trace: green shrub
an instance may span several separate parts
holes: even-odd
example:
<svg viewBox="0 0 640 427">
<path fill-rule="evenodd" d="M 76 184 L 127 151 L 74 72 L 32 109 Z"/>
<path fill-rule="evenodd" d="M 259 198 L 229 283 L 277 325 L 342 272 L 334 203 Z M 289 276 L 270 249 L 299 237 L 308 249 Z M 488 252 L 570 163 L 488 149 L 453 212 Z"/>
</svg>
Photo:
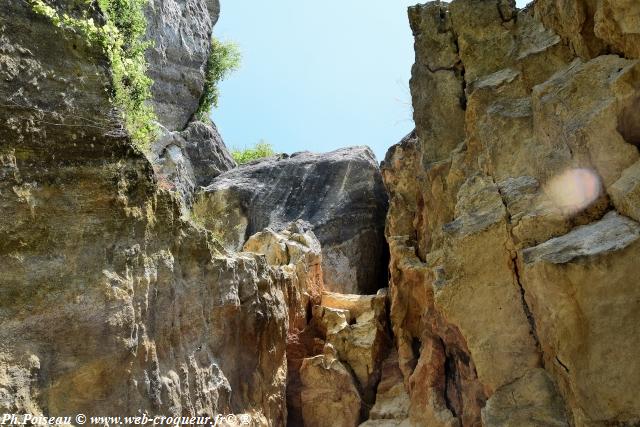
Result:
<svg viewBox="0 0 640 427">
<path fill-rule="evenodd" d="M 151 41 L 145 41 L 146 27 L 146 19 L 143 10 L 149 0 L 98 0 L 100 7 L 107 18 L 107 22 L 113 25 L 117 30 L 117 35 L 112 40 L 107 51 L 111 60 L 115 103 L 123 112 L 126 126 L 134 142 L 142 148 L 146 148 L 157 137 L 156 117 L 152 107 L 147 103 L 151 98 L 151 87 L 153 82 L 147 75 L 148 65 L 145 56 L 145 50 L 151 45 Z"/>
<path fill-rule="evenodd" d="M 206 67 L 205 83 L 204 88 L 196 114 L 196 118 L 205 122 L 212 108 L 218 106 L 219 91 L 218 87 L 218 83 L 223 80 L 233 71 L 238 69 L 240 65 L 241 57 L 238 46 L 232 42 L 222 42 L 213 37 L 211 47 L 210 53 Z"/>
<path fill-rule="evenodd" d="M 254 160 L 274 156 L 276 153 L 271 144 L 270 144 L 262 140 L 251 148 L 246 148 L 241 150 L 234 148 L 231 153 L 235 161 L 239 164 L 245 164 Z"/>
<path fill-rule="evenodd" d="M 67 13 L 61 13 L 41 0 L 29 0 L 34 11 L 49 18 L 54 25 L 65 30 L 72 31 L 85 37 L 90 44 L 97 44 L 104 50 L 111 64 L 112 85 L 113 89 L 112 98 L 115 105 L 122 113 L 122 119 L 133 142 L 144 150 L 156 136 L 156 118 L 152 108 L 147 102 L 151 97 L 151 86 L 153 82 L 146 74 L 148 66 L 144 54 L 150 43 L 144 40 L 146 29 L 146 20 L 144 14 L 144 8 L 148 0 L 98 0 L 98 4 L 106 19 L 106 24 L 102 26 L 96 25 L 92 18 L 87 18 L 86 10 L 83 18 L 70 17 Z M 92 0 L 83 0 L 87 6 L 92 4 Z"/>
</svg>

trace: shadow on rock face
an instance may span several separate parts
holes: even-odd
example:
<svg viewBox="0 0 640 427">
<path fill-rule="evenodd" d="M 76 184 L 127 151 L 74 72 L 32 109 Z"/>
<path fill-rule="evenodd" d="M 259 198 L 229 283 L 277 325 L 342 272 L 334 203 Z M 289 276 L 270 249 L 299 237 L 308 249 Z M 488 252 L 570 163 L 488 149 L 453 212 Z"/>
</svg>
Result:
<svg viewBox="0 0 640 427">
<path fill-rule="evenodd" d="M 637 97 L 633 103 L 624 110 L 619 119 L 618 127 L 618 131 L 628 143 L 640 148 L 640 97 Z"/>
</svg>

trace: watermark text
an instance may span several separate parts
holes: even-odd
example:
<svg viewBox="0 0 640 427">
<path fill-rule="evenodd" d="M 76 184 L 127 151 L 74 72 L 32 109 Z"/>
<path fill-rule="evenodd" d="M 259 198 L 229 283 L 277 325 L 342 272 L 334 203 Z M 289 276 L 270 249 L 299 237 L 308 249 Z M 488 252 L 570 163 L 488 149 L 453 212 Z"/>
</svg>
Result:
<svg viewBox="0 0 640 427">
<path fill-rule="evenodd" d="M 211 427 L 224 426 L 242 426 L 251 424 L 251 416 L 247 414 L 229 414 L 223 415 L 191 417 L 185 416 L 150 416 L 146 414 L 134 416 L 99 416 L 80 414 L 69 416 L 54 417 L 29 414 L 6 414 L 0 414 L 0 425 L 16 426 L 20 425 L 39 426 L 66 426 L 73 425 L 102 426 L 106 425 L 113 426 L 170 426 L 174 427 L 183 426 L 207 426 Z"/>
</svg>

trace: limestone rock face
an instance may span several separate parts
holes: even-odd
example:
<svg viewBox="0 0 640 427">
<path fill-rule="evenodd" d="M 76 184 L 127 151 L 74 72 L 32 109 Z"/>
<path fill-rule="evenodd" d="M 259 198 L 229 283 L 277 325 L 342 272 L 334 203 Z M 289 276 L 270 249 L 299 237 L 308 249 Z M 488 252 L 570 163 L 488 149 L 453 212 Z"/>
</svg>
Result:
<svg viewBox="0 0 640 427">
<path fill-rule="evenodd" d="M 299 370 L 300 384 L 291 381 L 287 390 L 290 410 L 288 425 L 320 426 L 331 425 L 357 426 L 365 419 L 369 418 L 369 410 L 376 401 L 376 391 L 381 392 L 379 385 L 383 371 L 383 363 L 391 346 L 388 332 L 387 305 L 387 295 L 385 289 L 374 295 L 365 296 L 342 294 L 324 291 L 321 300 L 313 307 L 311 320 L 305 329 L 299 333 L 299 341 L 307 341 L 305 357 L 297 365 L 290 361 L 289 366 Z M 347 415 L 336 418 L 338 409 Z M 382 415 L 378 418 L 384 418 L 385 409 L 381 409 Z"/>
<path fill-rule="evenodd" d="M 371 150 L 365 147 L 354 147 L 323 154 L 297 153 L 291 156 L 275 157 L 246 165 L 220 175 L 205 189 L 205 193 L 194 207 L 194 211 L 202 213 L 205 226 L 224 235 L 224 239 L 231 248 L 241 247 L 247 236 L 268 227 L 278 227 L 285 223 L 299 219 L 309 222 L 322 245 L 324 281 L 327 289 L 339 292 L 362 294 L 374 293 L 384 285 L 386 277 L 386 244 L 384 240 L 384 222 L 387 206 L 387 198 L 378 166 Z"/>
<path fill-rule="evenodd" d="M 638 2 L 538 0 L 525 10 L 517 10 L 511 1 L 453 0 L 450 4 L 435 2 L 408 8 L 415 39 L 416 58 L 411 81 L 416 131 L 388 151 L 381 171 L 390 196 L 386 233 L 391 255 L 390 314 L 398 355 L 398 364 L 409 398 L 409 422 L 422 426 L 584 426 L 633 425 L 640 420 L 636 399 L 640 375 L 632 354 L 639 352 L 635 261 L 638 257 L 638 168 L 640 76 L 638 57 Z"/>
<path fill-rule="evenodd" d="M 528 371 L 523 377 L 518 379 L 513 383 L 505 386 L 491 397 L 482 411 L 482 425 L 510 427 L 520 426 L 525 427 L 547 426 L 568 427 L 569 425 L 566 420 L 565 409 L 557 394 L 556 387 L 549 374 L 543 369 L 539 368 Z M 515 406 L 513 401 L 518 402 Z"/>
<path fill-rule="evenodd" d="M 216 127 L 213 123 L 191 122 L 185 130 L 179 134 L 184 139 L 186 143 L 183 148 L 187 155 L 194 171 L 195 180 L 196 186 L 206 186 L 217 176 L 235 167 L 236 164 L 224 143 Z"/>
<path fill-rule="evenodd" d="M 527 300 L 536 321 L 537 332 L 545 359 L 545 365 L 556 377 L 575 413 L 577 424 L 600 423 L 629 414 L 640 414 L 639 402 L 630 395 L 639 386 L 636 382 L 640 375 L 640 367 L 636 361 L 636 355 L 640 341 L 640 331 L 637 326 L 640 319 L 637 307 L 640 295 L 636 279 L 639 269 L 637 261 L 640 232 L 640 224 L 611 211 L 601 220 L 575 229 L 564 235 L 523 251 L 522 268 Z"/>
<path fill-rule="evenodd" d="M 320 245 L 310 233 L 283 235 L 278 242 L 298 249 L 303 257 L 276 261 L 263 254 L 226 252 L 211 233 L 184 218 L 176 196 L 159 188 L 150 163 L 121 132 L 108 97 L 109 71 L 105 54 L 73 32 L 55 28 L 48 18 L 35 14 L 27 2 L 0 3 L 0 90 L 3 101 L 0 107 L 0 389 L 0 413 L 120 415 L 210 416 L 227 413 L 250 414 L 255 425 L 280 426 L 286 422 L 285 388 L 287 372 L 286 357 L 291 289 L 307 292 L 303 285 L 319 280 Z M 99 21 L 99 14 L 89 4 L 72 2 Z M 71 3 L 57 2 L 60 11 Z M 81 17 L 83 11 L 70 8 Z"/>
<path fill-rule="evenodd" d="M 409 416 L 410 399 L 405 387 L 401 372 L 398 365 L 398 356 L 395 348 L 384 361 L 382 367 L 381 382 L 378 384 L 375 404 L 371 409 L 369 413 L 369 420 L 360 425 L 365 427 L 378 426 L 395 426 L 410 425 L 408 416 Z"/>
<path fill-rule="evenodd" d="M 568 41 L 573 50 L 581 57 L 589 59 L 609 51 L 613 51 L 629 58 L 640 59 L 640 6 L 635 0 L 538 0 L 534 4 L 535 15 L 547 26 L 551 28 Z"/>
<path fill-rule="evenodd" d="M 152 88 L 154 108 L 161 124 L 171 131 L 182 131 L 197 110 L 204 87 L 206 66 L 210 52 L 212 30 L 220 14 L 220 0 L 150 0 L 146 9 L 147 25 L 147 38 L 153 42 L 153 46 L 147 50 L 147 59 L 149 63 L 149 75 L 154 81 Z"/>
<path fill-rule="evenodd" d="M 152 145 L 150 157 L 160 184 L 164 189 L 177 192 L 184 202 L 185 207 L 192 206 L 195 195 L 200 188 L 208 185 L 217 176 L 235 167 L 236 164 L 213 123 L 206 124 L 198 121 L 190 123 L 184 131 L 178 132 L 167 132 Z"/>
<path fill-rule="evenodd" d="M 153 80 L 151 102 L 161 126 L 163 135 L 152 145 L 150 157 L 162 188 L 178 192 L 187 209 L 193 202 L 194 196 L 200 187 L 209 185 L 215 177 L 236 166 L 214 124 L 193 121 L 204 90 L 206 68 L 211 47 L 212 30 L 220 14 L 219 0 L 149 0 L 145 12 L 147 20 L 147 38 L 153 45 L 146 50 L 146 57 L 149 65 L 148 74 Z"/>
<path fill-rule="evenodd" d="M 361 402 L 360 395 L 353 381 L 353 377 L 346 367 L 330 353 L 303 360 L 300 372 L 303 384 L 302 399 L 304 427 L 350 427 L 357 426 L 360 418 Z"/>
<path fill-rule="evenodd" d="M 255 426 L 303 426 L 586 427 L 634 426 L 640 424 L 640 321 L 638 276 L 640 249 L 640 81 L 639 2 L 631 0 L 539 0 L 523 11 L 510 0 L 457 0 L 423 4 L 408 9 L 417 53 L 411 83 L 416 130 L 388 151 L 381 171 L 369 149 L 360 146 L 324 154 L 299 153 L 259 161 L 236 169 L 214 126 L 190 121 L 201 96 L 212 27 L 220 10 L 216 0 L 152 0 L 147 10 L 149 37 L 157 42 L 149 53 L 155 106 L 166 133 L 147 159 L 129 140 L 111 101 L 109 60 L 98 44 L 35 13 L 27 0 L 0 2 L 0 322 L 0 413 L 201 416 L 233 413 L 250 415 Z M 57 0 L 55 10 L 99 23 L 102 18 L 97 3 Z M 198 188 L 207 187 L 194 202 Z"/>
</svg>

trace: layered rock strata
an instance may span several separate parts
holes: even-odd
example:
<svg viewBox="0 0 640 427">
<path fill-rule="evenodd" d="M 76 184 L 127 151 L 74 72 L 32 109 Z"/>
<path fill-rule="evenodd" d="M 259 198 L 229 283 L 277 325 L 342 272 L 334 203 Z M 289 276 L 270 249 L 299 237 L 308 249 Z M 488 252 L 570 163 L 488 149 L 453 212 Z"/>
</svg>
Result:
<svg viewBox="0 0 640 427">
<path fill-rule="evenodd" d="M 293 288 L 298 299 L 308 298 L 306 286 L 316 289 L 320 255 L 318 241 L 310 235 L 299 237 L 296 230 L 286 236 L 302 255 L 276 264 L 265 255 L 226 252 L 212 234 L 185 219 L 175 195 L 159 188 L 150 163 L 123 134 L 109 97 L 110 71 L 105 53 L 78 33 L 54 26 L 49 18 L 35 13 L 27 2 L 1 2 L 0 7 L 0 98 L 0 212 L 0 412 L 56 416 L 71 414 L 201 416 L 230 413 L 250 413 L 255 425 L 281 425 L 285 424 L 286 345 Z M 58 9 L 101 22 L 100 11 L 84 3 L 68 10 L 64 1 Z"/>
<path fill-rule="evenodd" d="M 388 153 L 381 172 L 390 195 L 385 231 L 391 254 L 389 290 L 372 295 L 345 295 L 325 290 L 375 294 L 386 282 L 385 243 L 380 235 L 387 204 L 378 169 L 369 149 L 357 148 L 320 155 L 304 153 L 257 162 L 230 172 L 234 165 L 214 127 L 190 121 L 202 92 L 211 28 L 218 15 L 218 2 L 154 0 L 147 10 L 149 37 L 157 42 L 148 55 L 155 80 L 154 103 L 165 134 L 152 150 L 153 165 L 129 140 L 111 101 L 109 59 L 98 44 L 91 44 L 77 31 L 59 28 L 24 1 L 0 3 L 0 227 L 0 413 L 205 416 L 228 413 L 249 413 L 254 425 L 477 426 L 634 426 L 639 424 L 640 350 L 638 266 L 640 227 L 640 46 L 640 3 L 629 0 L 538 0 L 523 11 L 504 0 L 458 0 L 414 6 L 408 12 L 417 47 L 411 82 L 416 130 Z M 58 1 L 49 3 L 76 18 L 104 22 L 99 8 L 86 2 Z M 204 196 L 189 210 L 196 189 L 209 185 Z"/>
<path fill-rule="evenodd" d="M 640 75 L 637 57 L 640 5 L 636 2 L 539 0 L 524 10 L 517 10 L 510 1 L 454 0 L 449 4 L 433 2 L 408 9 L 415 40 L 416 58 L 411 81 L 416 131 L 388 152 L 382 173 L 391 197 L 386 232 L 391 254 L 391 318 L 404 384 L 410 397 L 409 417 L 414 426 L 585 426 L 634 425 L 640 421 L 637 399 L 640 369 L 634 355 L 640 349 L 635 262 L 638 256 L 637 176 Z"/>
<path fill-rule="evenodd" d="M 323 225 L 327 234 L 340 232 L 327 212 L 314 216 L 316 224 L 280 221 L 242 241 L 243 253 L 228 252 L 219 242 L 221 236 L 198 225 L 198 213 L 188 209 L 194 193 L 217 175 L 235 166 L 214 126 L 201 123 L 168 123 L 165 119 L 192 115 L 194 106 L 182 101 L 166 108 L 156 105 L 162 124 L 168 128 L 146 156 L 131 144 L 109 97 L 109 62 L 103 50 L 67 28 L 56 28 L 49 18 L 36 14 L 27 3 L 2 3 L 2 24 L 1 89 L 7 103 L 1 106 L 0 148 L 2 211 L 0 262 L 2 273 L 0 287 L 0 412 L 53 416 L 82 413 L 91 415 L 208 416 L 231 413 L 251 415 L 253 425 L 284 426 L 288 412 L 312 422 L 320 386 L 314 382 L 331 365 L 349 392 L 344 425 L 357 425 L 372 404 L 389 340 L 385 316 L 386 296 L 347 297 L 347 306 L 339 310 L 323 304 L 322 246 L 311 230 Z M 384 244 L 381 233 L 385 200 L 379 171 L 369 150 L 357 149 L 327 156 L 345 159 L 312 166 L 318 168 L 337 163 L 326 181 L 315 175 L 327 193 L 349 194 L 343 221 L 358 228 L 349 236 L 347 255 L 384 257 Z M 160 42 L 151 56 L 177 48 L 168 23 L 187 19 L 161 15 L 181 7 L 202 9 L 206 3 L 153 2 L 152 8 L 162 16 L 151 23 L 149 33 Z M 74 16 L 102 21 L 101 11 L 93 5 L 81 6 L 62 4 L 56 10 L 73 10 Z M 326 329 L 318 308 L 349 313 L 349 322 Z M 315 369 L 324 349 L 333 349 L 334 363 Z M 199 65 L 186 63 L 161 71 L 169 74 L 182 67 L 197 77 Z M 378 272 L 369 267 L 359 281 L 374 280 Z M 300 405 L 286 408 L 288 394 Z M 155 88 L 169 84 L 161 75 Z M 288 393 L 287 386 L 298 385 L 297 393 Z M 373 268 L 384 269 L 382 259 Z"/>
</svg>

